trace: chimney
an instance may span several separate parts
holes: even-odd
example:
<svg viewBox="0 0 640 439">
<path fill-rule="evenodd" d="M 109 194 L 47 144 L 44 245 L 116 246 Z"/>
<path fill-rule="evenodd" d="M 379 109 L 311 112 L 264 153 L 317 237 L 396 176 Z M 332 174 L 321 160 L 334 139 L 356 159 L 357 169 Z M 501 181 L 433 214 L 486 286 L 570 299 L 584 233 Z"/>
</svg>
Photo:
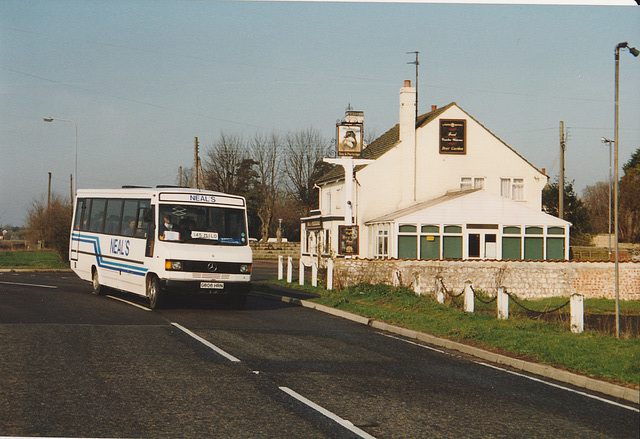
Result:
<svg viewBox="0 0 640 439">
<path fill-rule="evenodd" d="M 411 80 L 404 80 L 404 86 L 400 90 L 400 95 L 399 102 L 400 106 L 399 111 L 399 125 L 400 131 L 399 138 L 401 142 L 407 141 L 411 142 L 415 142 L 415 116 L 416 94 L 416 89 L 411 86 Z"/>
<path fill-rule="evenodd" d="M 437 110 L 437 105 L 431 105 L 431 110 L 432 112 L 436 110 Z"/>
<path fill-rule="evenodd" d="M 416 89 L 411 86 L 411 81 L 405 79 L 404 86 L 400 89 L 399 98 L 399 126 L 400 154 L 399 173 L 398 177 L 401 184 L 401 193 L 400 202 L 398 208 L 406 207 L 414 203 L 416 199 L 416 189 L 415 185 L 416 173 L 416 117 L 415 113 L 416 103 Z"/>
</svg>

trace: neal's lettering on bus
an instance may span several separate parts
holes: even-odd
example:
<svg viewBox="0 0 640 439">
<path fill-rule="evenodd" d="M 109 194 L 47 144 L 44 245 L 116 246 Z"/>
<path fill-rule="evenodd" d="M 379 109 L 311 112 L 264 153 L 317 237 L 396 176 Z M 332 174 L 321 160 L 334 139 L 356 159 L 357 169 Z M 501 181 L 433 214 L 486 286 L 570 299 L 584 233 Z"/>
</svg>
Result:
<svg viewBox="0 0 640 439">
<path fill-rule="evenodd" d="M 112 238 L 111 241 L 110 250 L 112 254 L 116 254 L 125 256 L 129 256 L 129 250 L 130 242 L 128 239 L 124 239 Z"/>
<path fill-rule="evenodd" d="M 215 203 L 217 201 L 216 200 L 215 196 L 203 195 L 195 194 L 197 195 L 190 195 L 190 201 L 205 202 Z"/>
</svg>

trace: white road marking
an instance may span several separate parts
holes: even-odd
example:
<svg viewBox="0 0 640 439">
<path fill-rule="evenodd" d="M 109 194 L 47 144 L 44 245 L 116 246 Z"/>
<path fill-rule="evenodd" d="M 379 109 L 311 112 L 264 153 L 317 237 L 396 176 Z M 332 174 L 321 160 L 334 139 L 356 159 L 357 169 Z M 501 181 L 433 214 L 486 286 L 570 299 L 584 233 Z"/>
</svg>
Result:
<svg viewBox="0 0 640 439">
<path fill-rule="evenodd" d="M 640 412 L 640 409 L 626 405 L 590 394 L 557 384 L 550 382 L 534 377 L 506 369 L 493 365 L 481 362 L 474 361 L 474 363 L 485 366 L 508 373 L 518 376 L 522 377 L 554 387 L 584 396 L 604 402 L 613 405 L 628 409 L 636 412 Z"/>
<path fill-rule="evenodd" d="M 342 418 L 320 406 L 287 387 L 279 387 L 279 389 L 306 405 L 322 414 L 350 431 L 363 438 L 371 439 L 375 439 L 375 437 L 367 433 L 354 425 L 349 421 Z"/>
<path fill-rule="evenodd" d="M 55 289 L 59 288 L 56 286 L 46 285 L 34 284 L 26 283 L 12 282 L 8 282 L 0 281 L 0 284 L 10 285 L 23 286 L 27 286 L 43 288 Z"/>
<path fill-rule="evenodd" d="M 640 412 L 640 409 L 619 403 L 567 387 L 524 374 L 486 363 L 477 361 L 473 361 L 474 363 L 522 377 L 538 382 L 554 387 L 601 401 L 617 406 L 625 408 L 633 411 Z M 427 349 L 455 357 L 457 355 L 428 346 L 405 339 L 387 334 L 379 333 L 381 335 L 398 340 Z"/>
<path fill-rule="evenodd" d="M 109 295 L 105 296 L 105 297 L 119 301 L 128 304 L 146 311 L 152 311 L 152 309 L 143 306 L 127 300 L 117 297 Z"/>
<path fill-rule="evenodd" d="M 381 335 L 398 340 L 411 344 L 427 349 L 440 353 L 452 356 L 454 356 L 448 352 L 435 348 L 408 340 L 398 337 L 383 333 L 378 333 Z"/>
<path fill-rule="evenodd" d="M 201 337 L 191 331 L 176 323 L 172 322 L 171 325 L 179 329 L 196 340 L 208 347 L 229 360 L 233 362 L 240 362 L 242 361 L 228 353 Z"/>
</svg>

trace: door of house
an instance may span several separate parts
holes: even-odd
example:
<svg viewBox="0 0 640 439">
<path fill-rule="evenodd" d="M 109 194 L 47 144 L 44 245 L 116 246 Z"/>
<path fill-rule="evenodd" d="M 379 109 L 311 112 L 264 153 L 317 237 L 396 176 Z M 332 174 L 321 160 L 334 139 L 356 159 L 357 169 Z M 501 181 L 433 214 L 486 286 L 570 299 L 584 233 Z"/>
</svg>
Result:
<svg viewBox="0 0 640 439">
<path fill-rule="evenodd" d="M 497 235 L 494 233 L 470 233 L 468 236 L 468 257 L 471 259 L 497 259 Z"/>
</svg>

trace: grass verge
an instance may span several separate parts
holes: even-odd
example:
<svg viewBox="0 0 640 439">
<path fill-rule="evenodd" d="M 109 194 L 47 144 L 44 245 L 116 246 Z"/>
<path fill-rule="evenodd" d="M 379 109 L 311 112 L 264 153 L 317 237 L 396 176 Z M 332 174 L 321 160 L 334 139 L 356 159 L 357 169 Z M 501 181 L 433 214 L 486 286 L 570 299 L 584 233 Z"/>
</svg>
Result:
<svg viewBox="0 0 640 439">
<path fill-rule="evenodd" d="M 62 261 L 57 252 L 50 250 L 43 250 L 41 251 L 6 251 L 0 252 L 0 268 L 11 269 L 62 269 L 69 268 L 68 262 Z"/>
<path fill-rule="evenodd" d="M 493 312 L 466 313 L 456 306 L 443 305 L 429 297 L 415 295 L 411 290 L 386 286 L 364 284 L 340 291 L 304 286 L 299 288 L 320 296 L 312 301 L 392 324 L 469 344 L 500 353 L 551 365 L 575 372 L 637 388 L 640 383 L 640 338 L 616 338 L 594 331 L 586 331 L 580 334 L 571 333 L 568 324 L 560 322 L 548 322 L 515 314 L 507 320 L 498 320 L 495 316 L 495 303 L 492 308 Z M 527 301 L 529 307 L 542 309 L 549 306 L 548 301 Z M 291 288 L 298 288 L 297 284 L 290 284 L 280 281 L 271 282 Z M 602 308 L 609 305 L 599 301 L 587 306 Z M 627 304 L 631 309 L 637 309 L 637 304 Z"/>
</svg>

